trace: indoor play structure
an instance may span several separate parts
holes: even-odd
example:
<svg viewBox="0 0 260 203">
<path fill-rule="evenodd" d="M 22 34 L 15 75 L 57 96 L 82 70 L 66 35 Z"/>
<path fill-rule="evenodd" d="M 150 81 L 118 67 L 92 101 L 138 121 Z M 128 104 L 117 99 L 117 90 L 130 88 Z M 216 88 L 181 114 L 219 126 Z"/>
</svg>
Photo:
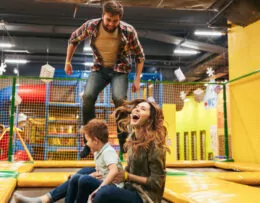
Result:
<svg viewBox="0 0 260 203">
<path fill-rule="evenodd" d="M 230 62 L 230 81 L 219 84 L 210 82 L 207 87 L 200 83 L 193 84 L 177 83 L 165 83 L 161 81 L 147 81 L 143 87 L 142 95 L 135 95 L 144 97 L 153 96 L 157 102 L 162 99 L 161 105 L 163 109 L 169 134 L 168 144 L 173 152 L 167 155 L 167 174 L 164 198 L 170 202 L 224 202 L 228 203 L 239 202 L 256 202 L 260 197 L 259 189 L 260 181 L 260 160 L 258 142 L 260 133 L 259 124 L 259 97 L 255 91 L 260 82 L 256 56 L 248 56 L 251 52 L 238 49 L 237 40 L 249 43 L 257 44 L 253 38 L 242 38 L 247 34 L 253 36 L 254 24 L 247 29 L 236 27 L 232 28 L 229 50 L 233 53 Z M 44 146 L 52 145 L 59 140 L 38 145 L 41 149 L 37 152 L 37 146 L 32 148 L 33 154 L 28 147 L 27 153 L 31 153 L 34 160 L 30 162 L 0 161 L 0 202 L 8 202 L 15 188 L 31 187 L 32 189 L 44 187 L 55 187 L 67 179 L 68 175 L 75 172 L 73 168 L 78 168 L 95 165 L 92 160 L 77 160 L 77 156 L 59 151 L 54 152 L 60 154 L 58 158 L 51 150 L 44 160 Z M 17 108 L 28 116 L 28 125 L 43 129 L 43 133 L 49 131 L 53 126 L 46 128 L 46 105 L 34 103 L 35 111 L 25 111 L 27 106 L 22 103 Z M 69 128 L 60 128 L 60 124 L 64 126 L 66 122 L 57 122 L 59 114 L 68 115 L 72 112 L 77 123 L 77 107 L 70 111 L 71 106 L 63 107 L 55 106 L 54 110 L 48 109 L 48 122 L 55 120 L 56 135 L 67 133 Z M 218 96 L 218 102 L 214 99 L 216 94 L 208 98 L 207 103 L 192 93 L 199 88 L 206 93 L 208 86 L 215 90 L 219 90 L 218 85 L 221 86 L 221 91 L 215 91 Z M 108 108 L 105 115 L 102 106 L 97 106 L 97 117 L 108 119 L 109 125 L 113 126 L 113 120 L 110 115 L 113 107 Z M 28 146 L 27 135 L 31 133 L 25 133 L 25 126 L 21 130 L 21 137 Z M 26 82 L 19 79 L 20 84 L 32 84 L 33 79 L 26 79 Z M 68 82 L 64 78 L 58 83 L 54 78 L 52 83 L 60 84 Z M 10 139 L 12 129 L 15 133 L 14 125 L 9 121 L 10 133 Z M 239 59 L 248 58 L 246 67 Z M 52 100 L 57 92 L 51 96 L 51 102 L 56 102 L 62 97 Z M 40 114 L 44 111 L 43 118 L 33 117 Z M 14 105 L 14 101 L 10 101 L 10 97 L 6 96 L 8 102 Z M 200 169 L 194 173 L 187 170 L 190 169 Z M 62 172 L 62 168 L 69 168 L 70 171 Z M 11 86 L 13 92 L 12 79 L 7 86 Z M 0 129 L 2 133 L 7 126 L 6 125 Z M 40 154 L 41 159 L 37 159 L 36 153 Z M 103 95 L 98 101 L 104 101 Z M 64 99 L 64 103 L 73 103 L 68 101 Z M 215 108 L 207 107 L 214 104 Z M 68 120 L 66 125 L 72 125 Z M 51 91 L 53 84 L 49 84 Z M 68 158 L 68 161 L 64 161 L 64 157 Z M 182 98 L 190 100 L 185 102 Z M 111 132 L 116 129 L 111 127 Z M 57 160 L 63 156 L 63 160 Z M 160 88 L 161 94 L 157 93 Z M 182 90 L 186 95 L 181 94 Z M 14 108 L 13 113 L 18 109 Z"/>
<path fill-rule="evenodd" d="M 12 147 L 14 153 L 26 153 L 21 151 L 18 145 L 23 144 L 25 139 L 26 145 L 30 150 L 28 156 L 33 156 L 35 160 L 48 160 L 50 156 L 55 158 L 57 154 L 66 153 L 58 158 L 66 160 L 70 156 L 74 159 L 80 159 L 79 153 L 82 147 L 81 138 L 78 132 L 81 125 L 81 111 L 82 106 L 81 95 L 85 85 L 85 81 L 88 76 L 89 72 L 85 71 L 79 72 L 75 71 L 72 76 L 73 79 L 69 80 L 64 79 L 66 76 L 64 71 L 55 71 L 55 80 L 53 82 L 45 84 L 34 79 L 24 80 L 20 78 L 19 85 L 15 86 L 15 104 L 17 97 L 21 98 L 20 104 L 14 106 L 16 114 L 14 121 L 16 127 L 18 123 L 18 118 L 21 112 L 25 112 L 28 117 L 26 124 L 23 128 L 24 139 L 19 133 L 19 139 L 17 140 L 15 130 L 14 137 L 15 142 Z M 113 119 L 109 119 L 109 115 L 113 112 L 114 105 L 111 101 L 110 91 L 110 84 L 104 90 L 96 103 L 96 113 L 108 121 Z M 11 102 L 13 87 L 7 86 L 0 90 L 1 99 L 0 106 L 3 110 L 1 114 L 0 120 L 5 126 L 9 126 L 10 117 L 9 116 L 11 108 Z M 1 160 L 7 159 L 7 149 L 9 138 L 9 134 L 6 130 L 2 135 L 0 145 L 3 150 Z M 151 74 L 147 73 L 142 76 L 143 81 L 148 81 L 153 82 L 161 80 L 161 74 Z M 115 148 L 118 149 L 118 144 L 116 134 L 115 124 L 110 124 L 111 141 Z M 145 86 L 138 94 L 129 94 L 128 98 L 146 97 L 147 91 Z M 162 97 L 160 95 L 155 99 L 162 105 Z M 129 74 L 129 80 L 133 80 L 134 74 Z M 25 159 L 19 159 L 24 162 L 28 157 Z M 161 88 L 162 84 L 157 87 Z M 142 85 L 148 85 L 143 83 Z M 161 92 L 159 88 L 158 92 Z M 131 88 L 130 83 L 129 88 Z M 152 91 L 157 91 L 156 89 Z"/>
</svg>

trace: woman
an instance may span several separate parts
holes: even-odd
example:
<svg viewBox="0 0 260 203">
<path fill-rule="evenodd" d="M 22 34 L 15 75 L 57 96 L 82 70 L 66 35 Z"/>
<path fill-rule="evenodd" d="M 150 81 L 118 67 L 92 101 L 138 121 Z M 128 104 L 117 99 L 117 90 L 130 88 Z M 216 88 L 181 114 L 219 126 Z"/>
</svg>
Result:
<svg viewBox="0 0 260 203">
<path fill-rule="evenodd" d="M 125 181 L 125 185 L 124 189 L 111 185 L 102 186 L 92 199 L 94 203 L 127 202 L 139 203 L 143 202 L 144 203 L 149 202 L 157 203 L 161 202 L 163 194 L 165 182 L 165 165 L 166 151 L 168 151 L 166 144 L 166 139 L 167 131 L 165 126 L 163 125 L 164 119 L 162 111 L 158 105 L 153 102 L 147 101 L 143 99 L 138 99 L 131 102 L 125 102 L 122 107 L 117 108 L 115 113 L 119 128 L 123 131 L 128 132 L 130 127 L 131 131 L 125 145 L 128 155 L 128 162 L 125 170 L 118 173 L 113 182 L 117 183 Z"/>
</svg>

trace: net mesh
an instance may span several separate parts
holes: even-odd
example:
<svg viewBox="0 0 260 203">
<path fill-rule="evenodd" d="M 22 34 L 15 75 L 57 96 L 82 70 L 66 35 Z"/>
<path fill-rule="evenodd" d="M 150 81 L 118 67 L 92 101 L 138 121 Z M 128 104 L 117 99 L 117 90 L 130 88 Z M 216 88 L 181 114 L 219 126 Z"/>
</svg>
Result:
<svg viewBox="0 0 260 203">
<path fill-rule="evenodd" d="M 46 83 L 38 78 L 20 78 L 16 80 L 15 91 L 16 98 L 13 107 L 14 113 L 13 124 L 14 131 L 12 139 L 12 149 L 10 149 L 9 142 L 10 138 L 8 128 L 10 128 L 10 114 L 12 106 L 10 98 L 12 98 L 13 77 L 5 78 L 0 78 L 0 105 L 1 111 L 0 124 L 0 131 L 1 135 L 0 144 L 0 160 L 7 160 L 8 154 L 12 156 L 14 161 L 41 160 L 80 160 L 80 153 L 84 147 L 83 137 L 79 133 L 82 122 L 82 100 L 81 96 L 86 84 L 86 77 L 82 79 L 82 74 L 79 79 L 75 78 L 70 80 L 61 78 L 55 78 L 50 82 Z M 168 83 L 160 81 L 160 75 L 144 74 L 139 93 L 134 93 L 131 91 L 133 83 L 129 82 L 127 99 L 132 100 L 138 98 L 151 98 L 162 107 L 165 105 L 173 105 L 176 110 L 176 115 L 171 115 L 176 118 L 176 135 L 171 135 L 173 144 L 176 151 L 176 160 L 202 160 L 211 159 L 215 156 L 220 156 L 224 155 L 224 144 L 219 141 L 218 127 L 223 121 L 223 95 L 221 85 L 213 84 L 207 85 L 200 83 Z M 111 95 L 112 92 L 110 84 L 100 93 L 95 107 L 96 117 L 107 121 L 109 129 L 109 141 L 115 149 L 119 152 L 119 143 L 117 137 L 116 123 L 112 114 L 114 110 L 114 106 Z M 86 159 L 90 160 L 94 158 L 91 153 Z"/>
</svg>

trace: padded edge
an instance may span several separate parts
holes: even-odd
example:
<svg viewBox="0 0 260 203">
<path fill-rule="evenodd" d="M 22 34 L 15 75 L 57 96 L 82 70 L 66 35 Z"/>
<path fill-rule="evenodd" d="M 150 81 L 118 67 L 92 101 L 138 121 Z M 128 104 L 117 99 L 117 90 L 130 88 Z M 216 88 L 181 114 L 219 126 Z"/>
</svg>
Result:
<svg viewBox="0 0 260 203">
<path fill-rule="evenodd" d="M 253 171 L 257 172 L 260 172 L 260 164 L 243 163 L 229 162 L 215 162 L 215 167 L 219 168 L 232 170 L 236 171 L 240 171 L 255 172 Z"/>
<path fill-rule="evenodd" d="M 95 167 L 95 165 L 94 161 L 34 161 L 34 167 L 43 168 L 60 168 L 67 167 L 76 168 L 91 167 Z"/>
<path fill-rule="evenodd" d="M 68 180 L 69 175 L 76 173 L 74 172 L 35 172 L 31 173 L 23 173 L 18 176 L 17 180 L 18 184 L 17 182 L 18 187 L 55 187 L 61 184 L 67 180 Z"/>
<path fill-rule="evenodd" d="M 166 162 L 166 167 L 172 168 L 170 167 L 179 168 L 188 168 L 205 167 L 214 167 L 214 162 L 212 161 L 177 161 L 173 162 Z"/>
<path fill-rule="evenodd" d="M 3 171 L 15 171 L 20 173 L 27 172 L 31 172 L 33 170 L 34 166 L 35 165 L 31 162 L 14 162 L 0 161 L 0 170 Z"/>
<path fill-rule="evenodd" d="M 0 201 L 1 203 L 5 203 L 8 202 L 11 197 L 12 194 L 16 186 L 16 179 L 14 178 L 0 178 Z"/>
</svg>

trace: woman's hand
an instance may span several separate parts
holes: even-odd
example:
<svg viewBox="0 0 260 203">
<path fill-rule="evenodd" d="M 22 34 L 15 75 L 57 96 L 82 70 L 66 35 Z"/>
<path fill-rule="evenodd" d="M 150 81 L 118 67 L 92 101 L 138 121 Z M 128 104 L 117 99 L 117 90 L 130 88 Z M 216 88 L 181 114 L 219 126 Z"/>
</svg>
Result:
<svg viewBox="0 0 260 203">
<path fill-rule="evenodd" d="M 119 171 L 116 175 L 113 180 L 113 183 L 118 184 L 122 182 L 124 182 L 124 178 L 125 170 L 121 171 Z"/>
</svg>

